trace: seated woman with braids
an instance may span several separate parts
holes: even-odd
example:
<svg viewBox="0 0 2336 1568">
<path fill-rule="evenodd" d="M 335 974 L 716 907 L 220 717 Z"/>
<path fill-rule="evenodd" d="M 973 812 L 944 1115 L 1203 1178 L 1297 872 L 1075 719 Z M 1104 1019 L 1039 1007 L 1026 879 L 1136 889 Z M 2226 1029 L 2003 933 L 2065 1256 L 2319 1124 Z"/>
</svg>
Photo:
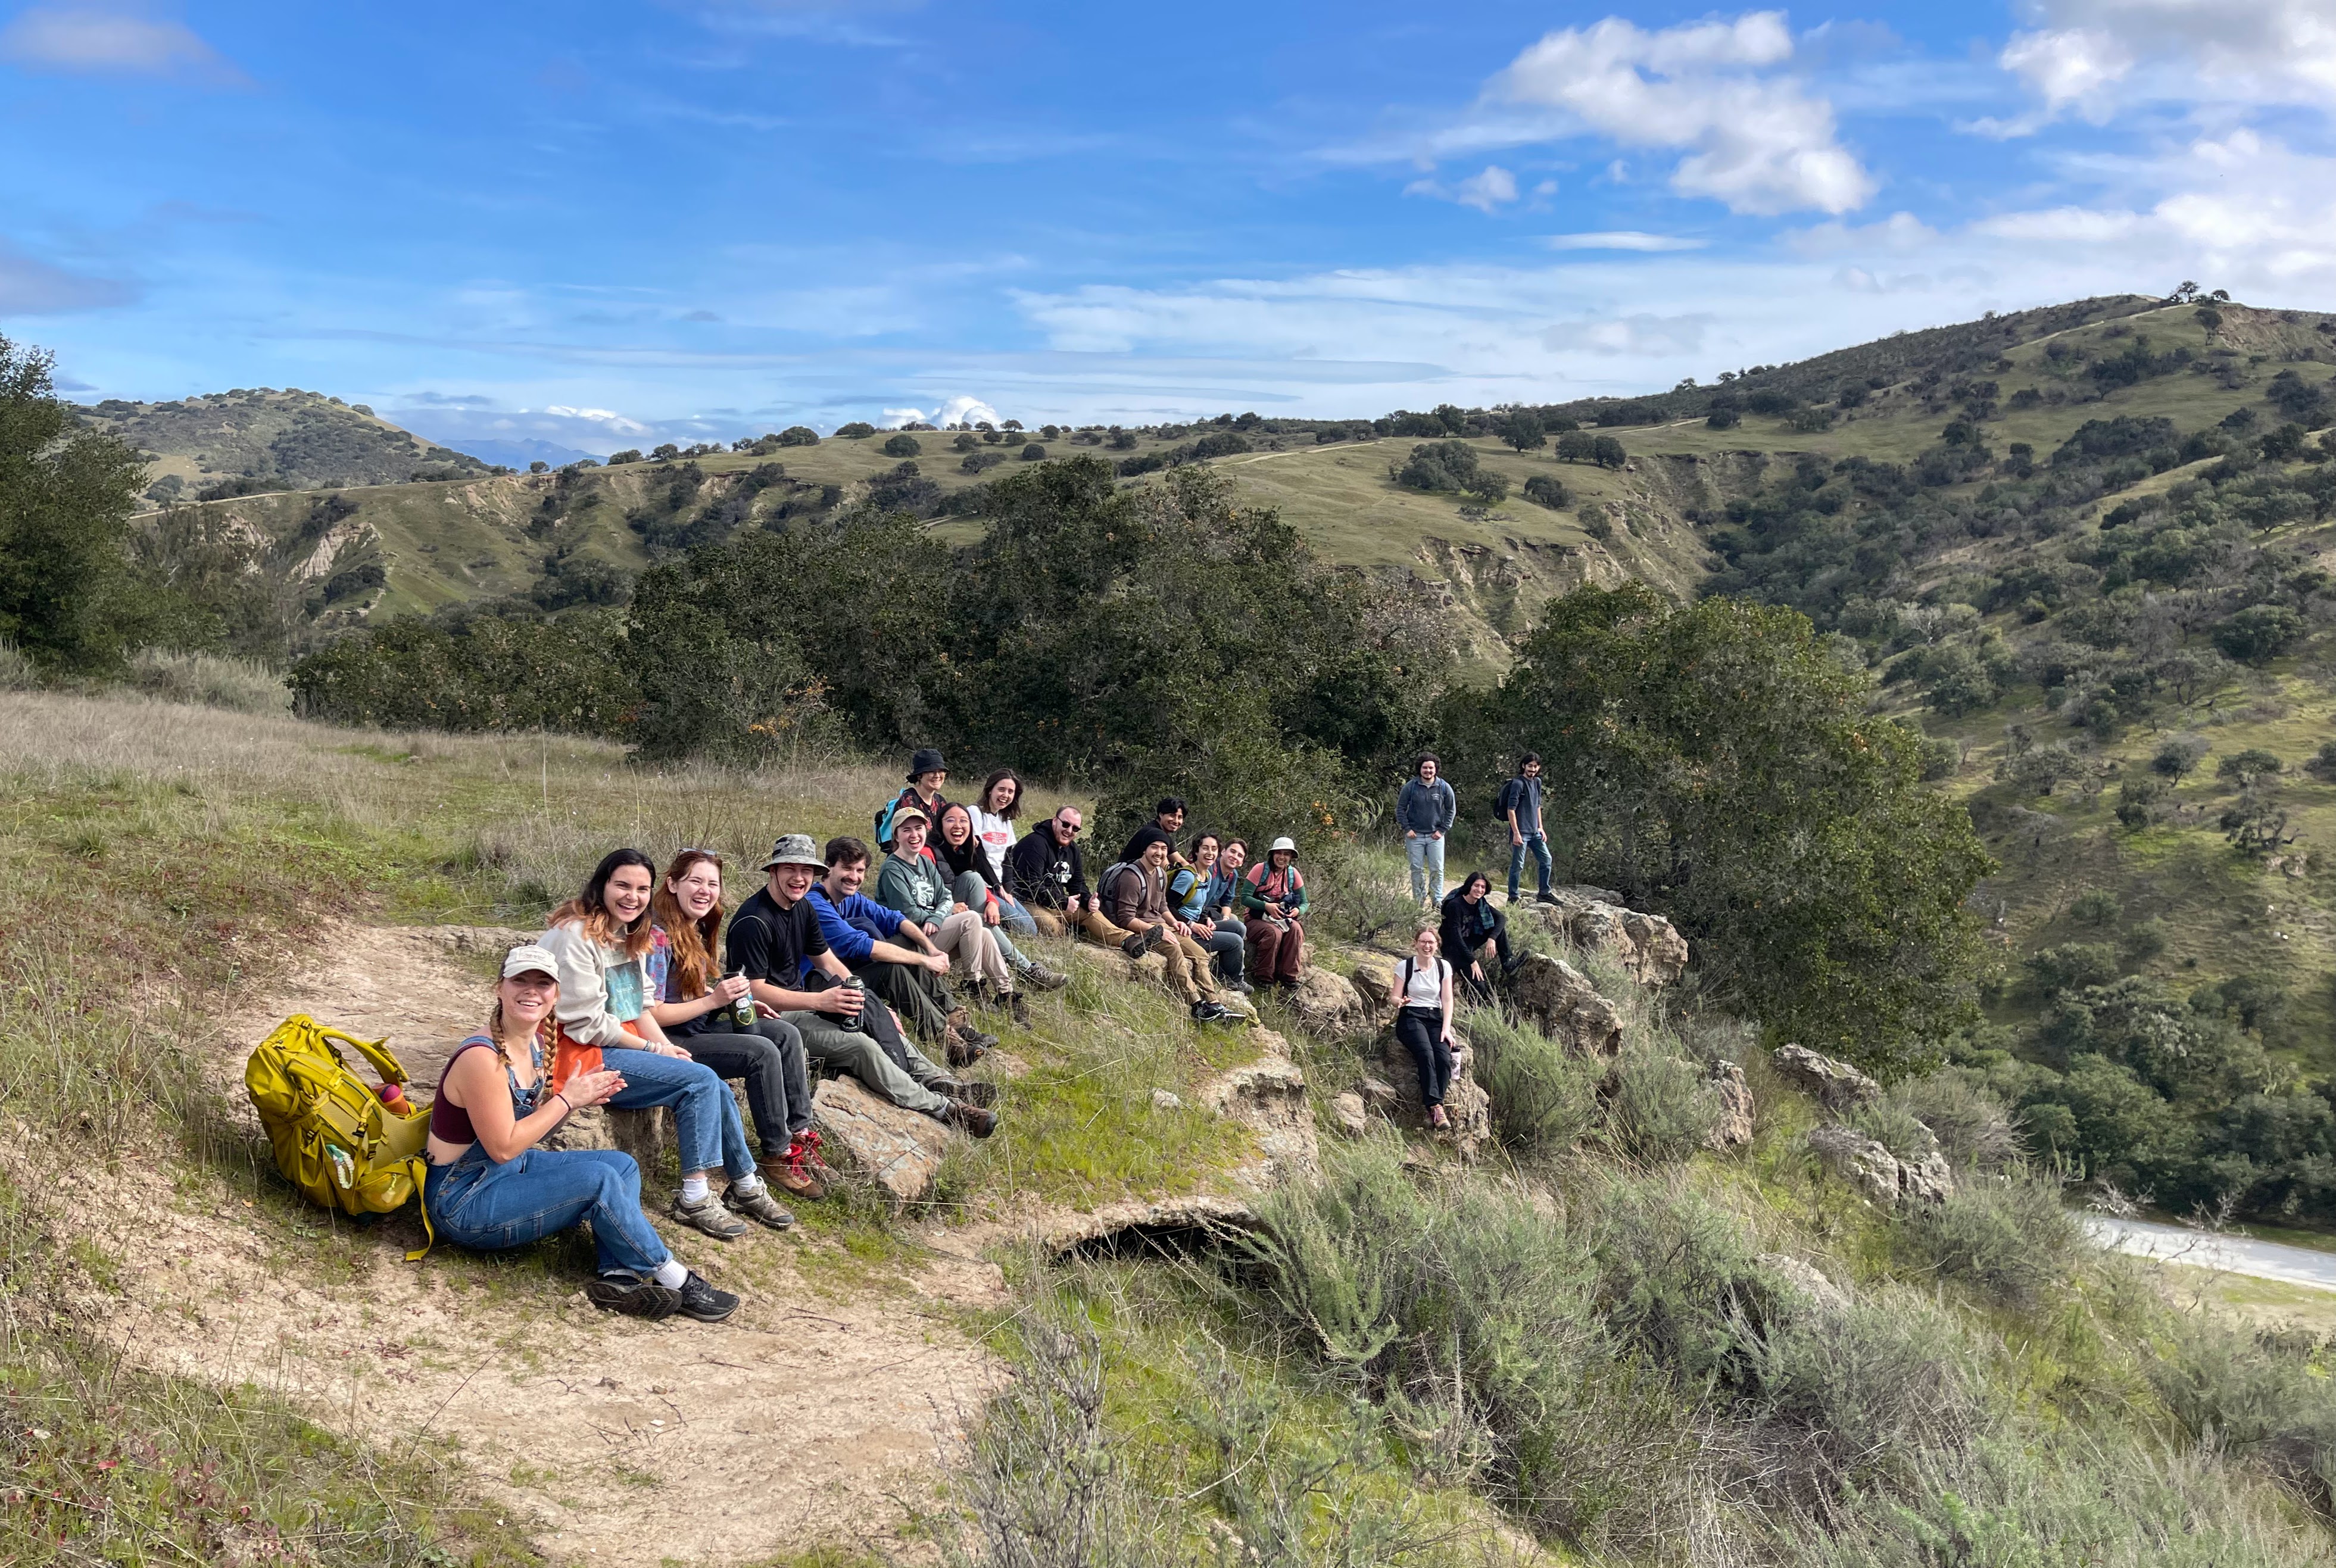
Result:
<svg viewBox="0 0 2336 1568">
<path fill-rule="evenodd" d="M 638 1170 L 631 1156 L 614 1149 L 551 1150 L 537 1147 L 576 1109 L 604 1103 L 626 1087 L 622 1074 L 603 1069 L 578 1072 L 558 1091 L 549 1085 L 550 1016 L 558 993 L 557 960 L 540 945 L 525 944 L 508 953 L 486 1028 L 462 1041 L 446 1065 L 431 1111 L 423 1202 L 437 1236 L 477 1250 L 509 1250 L 589 1222 L 598 1251 L 599 1273 L 586 1288 L 588 1299 L 606 1310 L 657 1320 L 679 1312 L 700 1321 L 722 1321 L 740 1302 L 676 1262 L 640 1207 Z"/>
</svg>

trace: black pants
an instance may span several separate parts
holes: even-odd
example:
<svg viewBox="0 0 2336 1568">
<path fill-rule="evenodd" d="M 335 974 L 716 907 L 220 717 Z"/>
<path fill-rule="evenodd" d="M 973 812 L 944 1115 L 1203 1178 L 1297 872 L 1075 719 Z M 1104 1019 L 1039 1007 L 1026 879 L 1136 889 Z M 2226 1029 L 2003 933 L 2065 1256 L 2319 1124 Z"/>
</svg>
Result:
<svg viewBox="0 0 2336 1568">
<path fill-rule="evenodd" d="M 1455 965 L 1457 979 L 1480 1001 L 1489 1002 L 1492 998 L 1491 982 L 1496 976 L 1489 971 L 1482 982 L 1470 973 L 1471 965 L 1480 965 L 1487 950 L 1496 953 L 1501 973 L 1504 973 L 1514 965 L 1514 959 L 1504 914 L 1494 910 L 1492 931 L 1473 947 L 1464 941 L 1455 944 L 1458 951 L 1447 954 Z"/>
<path fill-rule="evenodd" d="M 916 1035 L 930 1045 L 939 1043 L 946 1029 L 948 1013 L 957 1005 L 943 976 L 920 965 L 910 965 L 872 959 L 852 968 L 867 983 L 871 997 L 880 997 L 895 1010 Z"/>
<path fill-rule="evenodd" d="M 1419 1078 L 1423 1104 L 1431 1107 L 1441 1105 L 1456 1065 L 1454 1054 L 1442 1040 L 1444 1020 L 1441 1011 L 1428 1012 L 1406 1005 L 1399 1011 L 1396 1024 L 1397 1037 L 1412 1055 Z"/>
<path fill-rule="evenodd" d="M 896 1067 L 922 1081 L 911 1066 L 911 1058 L 903 1035 L 896 1025 L 886 999 L 881 996 L 866 971 L 855 970 L 868 984 L 856 1027 L 872 1037 Z M 841 982 L 814 966 L 802 983 L 804 990 L 819 992 L 840 985 Z M 842 1025 L 842 1014 L 822 1011 L 823 1015 Z M 872 963 L 869 969 L 904 967 L 883 963 Z"/>
<path fill-rule="evenodd" d="M 676 1042 L 723 1079 L 743 1079 L 764 1161 L 783 1160 L 793 1136 L 811 1125 L 811 1090 L 805 1049 L 799 1031 L 782 1019 L 761 1019 L 750 1033 L 729 1030 L 678 1037 Z"/>
</svg>

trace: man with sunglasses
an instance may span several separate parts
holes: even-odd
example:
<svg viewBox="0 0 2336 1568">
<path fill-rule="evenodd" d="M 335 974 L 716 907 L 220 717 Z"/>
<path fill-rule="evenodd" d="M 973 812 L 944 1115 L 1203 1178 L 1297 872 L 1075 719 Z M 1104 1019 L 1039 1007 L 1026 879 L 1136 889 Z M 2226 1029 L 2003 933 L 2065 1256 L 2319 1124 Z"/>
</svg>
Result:
<svg viewBox="0 0 2336 1568">
<path fill-rule="evenodd" d="M 1106 920 L 1085 877 L 1083 857 L 1077 841 L 1084 821 L 1077 808 L 1066 805 L 1020 839 L 1006 857 L 1009 892 L 1029 910 L 1044 933 L 1056 937 L 1075 929 L 1106 945 L 1124 945 L 1131 934 Z"/>
</svg>

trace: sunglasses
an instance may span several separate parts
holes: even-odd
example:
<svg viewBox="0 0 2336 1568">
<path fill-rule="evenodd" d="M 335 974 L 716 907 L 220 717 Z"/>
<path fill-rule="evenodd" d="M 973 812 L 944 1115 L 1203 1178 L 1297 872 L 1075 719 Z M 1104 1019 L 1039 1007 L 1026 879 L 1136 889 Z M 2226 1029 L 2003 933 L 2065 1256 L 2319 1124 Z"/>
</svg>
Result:
<svg viewBox="0 0 2336 1568">
<path fill-rule="evenodd" d="M 1057 818 L 1054 823 L 1056 828 L 1073 836 L 1077 835 L 1081 830 L 1081 824 L 1067 823 Z"/>
</svg>

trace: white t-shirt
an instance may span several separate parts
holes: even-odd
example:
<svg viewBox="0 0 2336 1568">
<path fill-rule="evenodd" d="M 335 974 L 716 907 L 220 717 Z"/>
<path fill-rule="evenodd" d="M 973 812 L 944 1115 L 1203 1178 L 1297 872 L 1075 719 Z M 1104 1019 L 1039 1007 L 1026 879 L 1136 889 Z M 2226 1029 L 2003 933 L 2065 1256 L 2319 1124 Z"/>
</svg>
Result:
<svg viewBox="0 0 2336 1568">
<path fill-rule="evenodd" d="M 974 837 L 981 846 L 1000 885 L 1004 886 L 1006 879 L 1004 858 L 1017 838 L 1013 821 L 981 808 L 969 808 Z"/>
<path fill-rule="evenodd" d="M 1439 957 L 1434 961 L 1432 967 L 1419 967 L 1415 954 L 1403 960 L 1404 985 L 1404 1005 L 1440 1012 L 1442 1009 L 1442 993 L 1445 977 L 1451 973 L 1450 963 Z"/>
</svg>

